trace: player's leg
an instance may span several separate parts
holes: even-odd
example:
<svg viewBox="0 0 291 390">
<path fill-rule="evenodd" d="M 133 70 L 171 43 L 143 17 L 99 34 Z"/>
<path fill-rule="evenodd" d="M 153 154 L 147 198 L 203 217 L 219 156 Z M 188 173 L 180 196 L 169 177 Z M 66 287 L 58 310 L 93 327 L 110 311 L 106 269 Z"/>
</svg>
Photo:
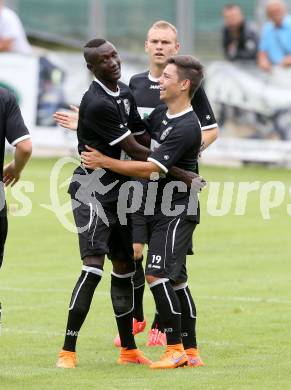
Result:
<svg viewBox="0 0 291 390">
<path fill-rule="evenodd" d="M 134 294 L 133 278 L 135 271 L 135 267 L 133 255 L 132 240 L 132 234 L 130 226 L 121 226 L 117 223 L 112 232 L 109 242 L 109 252 L 108 256 L 112 262 L 113 268 L 111 279 L 111 296 L 113 308 L 121 341 L 121 350 L 118 362 L 120 364 L 136 363 L 139 364 L 149 364 L 152 362 L 144 356 L 137 348 L 135 343 L 133 331 Z"/>
<path fill-rule="evenodd" d="M 146 268 L 146 278 L 155 301 L 157 309 L 161 317 L 167 339 L 167 349 L 161 360 L 152 364 L 150 368 L 174 368 L 186 365 L 188 360 L 182 344 L 181 335 L 181 310 L 180 303 L 171 283 L 172 276 L 175 275 L 175 270 L 178 259 L 174 250 L 176 232 L 180 219 L 165 217 L 159 214 L 156 221 L 151 226 L 151 238 L 149 243 L 149 247 Z"/>
<path fill-rule="evenodd" d="M 205 366 L 199 354 L 197 345 L 196 332 L 196 308 L 191 292 L 187 283 L 181 283 L 174 286 L 175 291 L 179 300 L 181 308 L 181 332 L 183 345 L 186 353 L 188 357 L 188 366 L 194 367 Z"/>
<path fill-rule="evenodd" d="M 1 268 L 3 261 L 4 253 L 4 249 L 7 236 L 8 229 L 8 225 L 7 214 L 6 203 L 4 207 L 1 211 L 0 209 L 0 268 Z"/>
<path fill-rule="evenodd" d="M 181 311 L 181 333 L 183 345 L 188 357 L 188 366 L 196 367 L 204 365 L 197 348 L 196 331 L 196 307 L 187 282 L 186 255 L 185 257 L 179 261 L 180 267 L 180 272 L 177 267 L 175 274 L 172 277 L 172 284 L 180 303 Z M 185 247 L 189 248 L 189 242 L 192 241 L 193 234 L 197 224 L 187 217 L 181 220 L 176 230 L 174 252 L 181 253 L 183 252 Z"/>
<path fill-rule="evenodd" d="M 141 212 L 136 212 L 130 216 L 132 225 L 133 247 L 134 252 L 135 268 L 135 274 L 133 278 L 134 284 L 134 318 L 139 322 L 144 322 L 143 302 L 143 298 L 145 285 L 145 278 L 143 266 L 143 254 L 144 246 L 148 241 L 147 221 L 147 217 Z"/>
<path fill-rule="evenodd" d="M 69 306 L 68 316 L 64 343 L 63 348 L 59 354 L 59 358 L 57 362 L 57 367 L 62 368 L 73 368 L 77 365 L 76 346 L 79 333 L 88 313 L 95 290 L 100 281 L 102 276 L 105 253 L 109 250 L 107 244 L 110 232 L 108 227 L 102 223 L 102 221 L 92 214 L 92 207 L 81 203 L 80 206 L 74 210 L 74 217 L 78 232 L 80 253 L 83 263 L 81 273 L 74 287 Z"/>
<path fill-rule="evenodd" d="M 135 273 L 133 277 L 134 291 L 133 331 L 134 335 L 144 331 L 146 324 L 146 320 L 144 319 L 143 304 L 143 299 L 145 284 L 145 278 L 143 266 L 143 253 L 144 245 L 147 241 L 148 233 L 147 235 L 146 217 L 142 213 L 136 212 L 138 213 L 131 214 L 130 217 L 131 223 L 133 227 L 132 232 L 132 236 L 135 265 Z M 119 333 L 114 340 L 114 344 L 117 348 L 121 346 Z"/>
<path fill-rule="evenodd" d="M 134 286 L 134 318 L 139 322 L 144 322 L 143 302 L 143 298 L 145 285 L 145 278 L 143 266 L 142 261 L 143 263 L 143 254 L 144 244 L 140 243 L 133 243 L 134 256 L 135 264 L 135 273 L 133 278 Z"/>
<path fill-rule="evenodd" d="M 131 216 L 133 231 L 133 240 L 134 256 L 136 267 L 136 271 L 133 279 L 134 281 L 134 317 L 133 330 L 135 334 L 139 333 L 145 329 L 146 323 L 143 312 L 143 301 L 145 278 L 142 260 L 143 262 L 143 252 L 145 243 L 148 243 L 149 237 L 148 225 L 151 218 L 138 211 Z M 156 309 L 156 313 L 153 320 L 151 328 L 148 333 L 147 346 L 164 346 L 166 343 L 166 337 L 162 330 L 163 328 L 161 324 L 160 317 Z"/>
</svg>

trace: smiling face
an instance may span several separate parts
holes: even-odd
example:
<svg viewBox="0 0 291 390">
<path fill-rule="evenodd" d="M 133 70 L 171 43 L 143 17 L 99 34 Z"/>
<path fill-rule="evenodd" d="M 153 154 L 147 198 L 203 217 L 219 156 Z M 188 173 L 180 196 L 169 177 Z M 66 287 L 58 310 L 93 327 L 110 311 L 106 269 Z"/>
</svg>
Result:
<svg viewBox="0 0 291 390">
<path fill-rule="evenodd" d="M 148 54 L 150 63 L 150 66 L 152 64 L 160 66 L 165 66 L 167 59 L 171 56 L 177 54 L 179 48 L 179 44 L 177 41 L 177 35 L 171 28 L 167 27 L 165 28 L 151 28 L 148 33 L 147 41 L 145 43 L 145 50 Z"/>
<path fill-rule="evenodd" d="M 87 61 L 88 67 L 99 80 L 110 83 L 115 82 L 121 77 L 121 68 L 120 59 L 117 50 L 110 42 L 106 42 L 100 46 L 96 48 L 90 48 L 90 52 L 89 61 Z"/>
<path fill-rule="evenodd" d="M 160 99 L 166 102 L 172 101 L 181 95 L 181 92 L 185 90 L 185 85 L 184 85 L 186 80 L 180 80 L 176 64 L 168 64 L 164 70 L 159 80 L 160 84 Z"/>
</svg>

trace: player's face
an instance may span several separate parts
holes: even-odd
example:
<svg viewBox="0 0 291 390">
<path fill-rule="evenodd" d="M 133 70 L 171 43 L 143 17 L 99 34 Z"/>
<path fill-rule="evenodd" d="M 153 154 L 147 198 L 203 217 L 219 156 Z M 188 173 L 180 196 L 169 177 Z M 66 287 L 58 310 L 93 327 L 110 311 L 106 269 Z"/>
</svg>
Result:
<svg viewBox="0 0 291 390">
<path fill-rule="evenodd" d="M 95 60 L 93 66 L 93 72 L 96 77 L 102 81 L 103 80 L 110 82 L 117 81 L 121 76 L 121 68 L 120 59 L 116 49 L 111 43 L 107 42 L 96 49 L 96 53 Z"/>
<path fill-rule="evenodd" d="M 169 28 L 163 29 L 153 29 L 155 28 L 149 30 L 147 40 L 145 43 L 145 51 L 148 53 L 150 64 L 159 65 L 164 65 L 167 59 L 171 56 L 177 54 L 179 49 L 179 45 L 176 35 L 173 30 Z"/>
<path fill-rule="evenodd" d="M 179 76 L 177 70 L 177 68 L 175 64 L 168 64 L 164 70 L 159 80 L 160 84 L 160 99 L 167 103 L 169 101 L 171 101 L 180 96 L 182 88 L 182 83 L 180 79 L 179 81 Z"/>
</svg>

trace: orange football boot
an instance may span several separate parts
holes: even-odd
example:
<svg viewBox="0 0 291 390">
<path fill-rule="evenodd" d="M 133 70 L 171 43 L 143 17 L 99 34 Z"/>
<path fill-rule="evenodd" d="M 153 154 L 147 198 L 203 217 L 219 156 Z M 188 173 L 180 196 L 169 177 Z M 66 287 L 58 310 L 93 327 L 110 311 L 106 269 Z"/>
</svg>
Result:
<svg viewBox="0 0 291 390">
<path fill-rule="evenodd" d="M 117 361 L 118 364 L 125 365 L 132 363 L 135 364 L 139 364 L 148 365 L 152 364 L 152 361 L 145 357 L 143 353 L 143 352 L 138 349 L 126 350 L 128 349 L 122 347 L 121 350 L 119 358 Z"/>
<path fill-rule="evenodd" d="M 77 362 L 77 357 L 76 352 L 66 351 L 67 350 L 62 350 L 59 352 L 58 359 L 56 365 L 56 367 L 61 368 L 76 368 Z"/>
<path fill-rule="evenodd" d="M 182 344 L 178 344 L 174 345 L 168 345 L 166 351 L 164 355 L 162 355 L 161 360 L 153 363 L 150 366 L 151 369 L 169 369 L 181 367 L 185 366 L 188 362 L 188 358 L 185 352 Z"/>
<path fill-rule="evenodd" d="M 187 355 L 188 359 L 187 367 L 196 367 L 205 366 L 205 364 L 200 357 L 198 349 L 194 348 L 188 348 L 190 349 L 186 349 L 185 351 Z"/>
</svg>

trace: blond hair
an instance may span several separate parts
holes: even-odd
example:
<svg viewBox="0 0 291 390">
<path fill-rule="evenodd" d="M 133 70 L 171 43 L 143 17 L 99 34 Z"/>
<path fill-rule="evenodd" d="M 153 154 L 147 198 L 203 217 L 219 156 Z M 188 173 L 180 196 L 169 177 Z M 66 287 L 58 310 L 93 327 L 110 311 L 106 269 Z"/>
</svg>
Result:
<svg viewBox="0 0 291 390">
<path fill-rule="evenodd" d="M 164 20 L 161 20 L 157 21 L 149 28 L 148 33 L 149 35 L 150 30 L 155 29 L 171 29 L 173 31 L 177 39 L 178 32 L 176 27 L 172 24 Z"/>
</svg>

